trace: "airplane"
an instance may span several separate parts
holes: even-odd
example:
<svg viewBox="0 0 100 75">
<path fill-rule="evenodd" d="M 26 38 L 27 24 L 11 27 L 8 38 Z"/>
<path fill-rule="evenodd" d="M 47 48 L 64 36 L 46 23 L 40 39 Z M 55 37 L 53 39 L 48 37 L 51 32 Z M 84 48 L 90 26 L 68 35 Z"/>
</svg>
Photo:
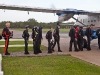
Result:
<svg viewBox="0 0 100 75">
<path fill-rule="evenodd" d="M 24 6 L 10 5 L 0 4 L 0 9 L 4 9 L 4 13 L 5 11 L 5 9 L 12 10 L 14 10 L 27 11 L 29 15 L 29 11 L 40 12 L 50 13 L 54 13 L 55 15 L 55 12 L 57 16 L 58 14 L 58 22 L 61 23 L 61 22 L 69 20 L 70 18 L 74 18 L 72 19 L 76 20 L 75 26 L 76 25 L 80 25 L 86 27 L 90 25 L 90 24 L 94 24 L 96 28 L 97 27 L 98 29 L 100 22 L 100 12 L 93 11 L 79 10 L 70 8 L 62 9 L 58 9 L 46 8 L 34 7 Z M 93 31 L 93 34 L 94 34 L 95 38 L 97 38 L 96 34 L 95 35 L 94 33 L 96 33 L 96 32 L 97 31 Z M 74 15 L 78 15 L 78 18 L 75 18 Z"/>
<path fill-rule="evenodd" d="M 71 18 L 72 18 L 77 21 L 76 22 L 75 24 L 86 26 L 90 25 L 91 24 L 95 24 L 95 26 L 98 26 L 100 22 L 100 12 L 95 12 L 97 11 L 92 12 L 92 11 L 79 10 L 70 8 L 64 9 L 58 9 L 46 8 L 34 7 L 24 6 L 10 5 L 0 4 L 0 9 L 4 9 L 4 13 L 5 11 L 5 9 L 12 10 L 14 10 L 27 11 L 29 15 L 29 11 L 40 12 L 52 13 L 56 13 L 57 16 L 58 14 L 58 21 L 61 22 L 69 20 Z M 79 15 L 77 19 L 73 16 L 75 15 Z"/>
</svg>

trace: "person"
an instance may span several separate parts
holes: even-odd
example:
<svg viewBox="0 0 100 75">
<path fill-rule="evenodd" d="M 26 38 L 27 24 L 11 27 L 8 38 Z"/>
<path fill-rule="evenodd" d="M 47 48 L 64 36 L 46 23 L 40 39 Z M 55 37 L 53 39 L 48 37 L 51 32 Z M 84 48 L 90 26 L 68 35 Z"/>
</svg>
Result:
<svg viewBox="0 0 100 75">
<path fill-rule="evenodd" d="M 39 43 L 39 47 L 38 45 L 39 49 L 38 47 L 39 51 L 39 53 L 42 53 L 41 49 L 40 51 L 41 44 L 41 40 L 43 40 L 42 33 L 42 28 L 44 27 L 40 26 L 39 29 L 39 41 L 38 39 Z"/>
<path fill-rule="evenodd" d="M 58 48 L 58 52 L 62 52 L 60 49 L 60 37 L 59 33 L 60 25 L 58 22 L 57 25 L 56 29 L 55 29 L 53 34 L 54 38 L 54 44 L 52 48 L 53 52 L 54 50 L 54 48 L 57 42 Z"/>
<path fill-rule="evenodd" d="M 10 27 L 10 23 L 6 23 L 6 27 L 4 28 L 2 32 L 2 36 L 4 37 L 5 41 L 4 54 L 6 55 L 10 55 L 9 51 L 8 53 L 8 48 L 10 36 L 12 33 L 9 29 Z"/>
<path fill-rule="evenodd" d="M 25 28 L 26 28 L 23 32 L 22 37 L 24 38 L 25 44 L 25 53 L 23 54 L 29 54 L 28 49 L 28 44 L 29 36 L 30 36 L 28 32 L 29 28 L 29 25 L 26 25 Z"/>
<path fill-rule="evenodd" d="M 35 27 L 32 28 L 32 33 L 31 37 L 33 40 L 33 51 L 34 49 L 34 44 L 36 35 L 35 31 Z"/>
<path fill-rule="evenodd" d="M 99 28 L 96 32 L 96 34 L 98 37 L 98 46 L 100 50 L 100 30 Z"/>
<path fill-rule="evenodd" d="M 35 33 L 34 46 L 34 54 L 36 54 L 40 53 L 39 50 L 39 28 L 37 27 L 35 27 Z"/>
<path fill-rule="evenodd" d="M 90 51 L 91 50 L 90 43 L 92 35 L 92 28 L 95 26 L 92 24 L 91 23 L 90 28 L 89 26 L 86 30 L 87 42 L 87 50 Z"/>
<path fill-rule="evenodd" d="M 78 44 L 79 50 L 83 51 L 83 38 L 84 34 L 83 33 L 83 29 L 82 31 L 83 27 L 81 25 L 78 32 Z"/>
<path fill-rule="evenodd" d="M 52 53 L 52 45 L 51 47 L 52 43 L 51 45 L 52 41 L 51 42 L 52 38 L 52 29 L 54 28 L 50 27 L 50 30 L 47 32 L 46 37 L 47 41 L 48 39 L 48 53 Z"/>
<path fill-rule="evenodd" d="M 74 42 L 74 46 L 75 50 L 73 50 L 77 52 L 78 50 L 77 45 L 77 41 L 76 37 L 78 36 L 75 36 L 76 31 L 75 30 L 77 27 L 75 24 L 72 29 L 70 29 L 69 35 L 70 39 L 69 52 L 72 52 L 72 45 Z"/>
</svg>

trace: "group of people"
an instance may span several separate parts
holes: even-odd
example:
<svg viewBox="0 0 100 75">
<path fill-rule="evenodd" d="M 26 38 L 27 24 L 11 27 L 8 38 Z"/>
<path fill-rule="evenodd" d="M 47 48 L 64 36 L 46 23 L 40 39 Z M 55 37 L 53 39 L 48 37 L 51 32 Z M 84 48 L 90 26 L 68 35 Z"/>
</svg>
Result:
<svg viewBox="0 0 100 75">
<path fill-rule="evenodd" d="M 92 30 L 94 26 L 95 25 L 91 24 L 90 27 L 86 28 L 85 34 L 84 35 L 83 28 L 84 27 L 77 25 L 73 25 L 75 26 L 71 29 L 70 30 L 69 35 L 70 39 L 70 43 L 69 50 L 71 53 L 72 49 L 72 45 L 74 42 L 74 46 L 75 50 L 74 51 L 78 52 L 79 51 L 83 51 L 84 46 L 89 52 L 91 50 L 90 43 L 92 36 Z M 83 37 L 86 36 L 87 38 L 87 40 Z M 100 42 L 100 41 L 99 40 L 99 42 Z"/>
<path fill-rule="evenodd" d="M 55 29 L 54 33 L 52 33 L 52 29 L 54 28 L 50 27 L 50 30 L 47 32 L 46 37 L 48 38 L 46 38 L 48 42 L 48 53 L 50 53 L 54 52 L 54 48 L 57 42 L 58 48 L 58 52 L 62 52 L 60 49 L 60 41 L 59 43 L 60 39 L 59 31 L 60 25 L 57 25 L 56 29 Z M 33 40 L 33 48 L 34 52 L 33 53 L 35 54 L 42 53 L 41 49 L 40 48 L 41 44 L 41 40 L 43 40 L 42 33 L 42 26 L 38 27 L 36 27 L 36 26 L 32 28 L 32 33 L 31 37 Z M 5 41 L 4 54 L 6 55 L 10 55 L 10 53 L 8 51 L 9 39 L 12 38 L 13 34 L 13 33 L 14 32 L 9 30 L 10 26 L 10 23 L 6 23 L 6 27 L 3 29 L 2 33 L 2 37 L 4 37 Z M 28 49 L 28 43 L 30 35 L 29 36 L 28 30 L 30 29 L 28 24 L 27 26 L 26 24 L 25 29 L 23 32 L 22 36 L 25 42 L 25 47 L 24 52 L 25 50 L 24 54 L 29 54 Z M 54 43 L 52 40 L 52 36 L 54 36 Z"/>
<path fill-rule="evenodd" d="M 59 43 L 60 39 L 59 31 L 60 25 L 57 25 L 56 29 L 55 29 L 54 33 L 52 33 L 52 29 L 54 28 L 50 27 L 50 30 L 47 32 L 46 37 L 46 38 L 48 42 L 48 53 L 52 53 L 54 51 L 54 47 L 55 47 L 57 41 L 58 48 L 58 52 L 62 52 L 60 49 L 60 41 Z M 32 28 L 32 33 L 31 37 L 33 40 L 33 46 L 34 54 L 42 53 L 41 48 L 40 50 L 41 44 L 41 40 L 43 40 L 42 33 L 42 27 L 41 26 L 39 27 L 36 26 Z M 28 32 L 29 28 L 29 25 L 26 25 L 25 28 L 26 28 L 23 32 L 22 37 L 24 38 L 25 42 L 25 53 L 23 54 L 29 54 L 28 49 L 28 44 L 29 36 L 30 36 Z M 52 38 L 52 34 L 54 37 L 54 42 L 53 44 Z"/>
<path fill-rule="evenodd" d="M 86 28 L 85 34 L 84 35 L 83 28 L 83 27 L 78 25 L 74 25 L 72 29 L 70 29 L 69 35 L 70 39 L 69 50 L 71 53 L 72 49 L 72 45 L 74 42 L 74 49 L 76 50 L 73 50 L 77 52 L 79 51 L 83 51 L 84 46 L 89 52 L 91 50 L 90 43 L 91 39 L 89 38 L 92 38 L 92 28 L 95 26 L 92 24 L 91 23 L 90 27 Z M 46 34 L 46 38 L 48 42 L 48 53 L 50 53 L 54 52 L 54 48 L 57 42 L 58 50 L 58 52 L 62 52 L 62 50 L 60 48 L 60 39 L 59 30 L 60 26 L 58 23 L 57 26 L 54 31 L 53 33 L 53 29 L 51 26 L 50 29 Z M 43 40 L 42 33 L 42 29 L 43 27 L 41 26 L 39 27 L 33 27 L 32 29 L 32 33 L 31 37 L 33 40 L 33 48 L 34 52 L 33 53 L 35 54 L 42 53 L 41 49 L 40 48 L 41 44 L 41 40 Z M 5 41 L 4 54 L 6 55 L 10 55 L 10 53 L 8 51 L 9 40 L 11 37 L 12 39 L 13 33 L 14 32 L 9 30 L 10 24 L 11 23 L 6 23 L 6 27 L 4 28 L 2 32 L 2 36 L 4 37 Z M 28 49 L 28 44 L 29 38 L 30 36 L 28 32 L 29 28 L 29 25 L 27 25 L 26 24 L 25 29 L 23 32 L 22 37 L 24 38 L 25 44 L 25 50 L 24 48 L 25 53 L 23 54 L 29 54 Z M 99 28 L 96 32 L 96 34 L 98 37 L 98 44 L 100 50 L 100 30 Z M 87 40 L 83 37 L 86 36 L 87 38 Z M 53 42 L 52 37 L 54 37 L 54 41 Z M 0 39 L 2 38 L 1 36 Z"/>
</svg>

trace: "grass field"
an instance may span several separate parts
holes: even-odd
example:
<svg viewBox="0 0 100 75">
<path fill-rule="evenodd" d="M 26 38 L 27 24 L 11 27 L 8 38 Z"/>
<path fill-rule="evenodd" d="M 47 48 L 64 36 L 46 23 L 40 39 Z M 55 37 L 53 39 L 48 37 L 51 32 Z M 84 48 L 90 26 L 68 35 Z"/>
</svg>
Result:
<svg viewBox="0 0 100 75">
<path fill-rule="evenodd" d="M 8 48 L 9 52 L 17 52 L 24 51 L 24 47 L 10 47 Z M 9 45 L 24 45 L 24 41 L 11 41 L 10 40 Z M 42 45 L 41 46 L 41 50 L 47 50 L 47 47 L 46 47 Z M 4 52 L 4 48 L 2 47 L 0 47 L 0 53 L 3 53 Z M 29 52 L 30 51 L 33 51 L 33 47 L 28 47 Z M 2 41 L 1 40 L 0 45 L 4 45 L 4 41 Z M 32 44 L 32 41 L 29 41 L 29 44 Z"/>
<path fill-rule="evenodd" d="M 2 33 L 2 29 L 0 29 L 0 35 Z"/>
<path fill-rule="evenodd" d="M 63 33 L 68 33 L 70 29 L 60 29 L 60 32 Z M 41 31 L 45 32 L 49 31 L 49 29 L 44 29 Z M 26 29 L 15 29 L 13 30 L 17 30 L 22 31 Z M 32 31 L 30 28 L 29 32 L 33 32 Z M 54 29 L 53 28 L 53 30 L 54 30 Z"/>
<path fill-rule="evenodd" d="M 4 75 L 100 75 L 100 67 L 93 65 L 83 61 L 70 56 L 46 56 L 44 57 L 3 57 L 3 67 Z"/>
<path fill-rule="evenodd" d="M 11 41 L 10 40 L 9 45 L 15 45 L 20 44 L 20 45 L 24 44 L 24 41 Z M 4 45 L 5 43 L 5 41 L 1 41 L 0 44 L 0 45 Z M 30 44 L 33 44 L 33 42 L 31 41 L 27 42 Z"/>
</svg>

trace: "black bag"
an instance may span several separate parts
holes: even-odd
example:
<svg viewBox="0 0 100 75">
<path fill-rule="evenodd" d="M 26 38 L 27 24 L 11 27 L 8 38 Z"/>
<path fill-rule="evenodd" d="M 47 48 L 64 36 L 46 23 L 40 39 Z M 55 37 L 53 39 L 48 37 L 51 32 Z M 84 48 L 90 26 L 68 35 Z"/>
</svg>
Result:
<svg viewBox="0 0 100 75">
<path fill-rule="evenodd" d="M 4 29 L 2 32 L 2 37 L 4 37 L 5 39 L 6 36 L 4 32 Z"/>
<path fill-rule="evenodd" d="M 22 35 L 23 38 L 25 38 L 25 30 Z"/>
<path fill-rule="evenodd" d="M 0 39 L 1 41 L 2 37 L 0 34 Z"/>
<path fill-rule="evenodd" d="M 47 31 L 45 38 L 46 37 L 47 40 L 48 38 L 48 33 Z"/>
<path fill-rule="evenodd" d="M 56 37 L 56 30 L 54 30 L 53 35 L 53 37 Z"/>
<path fill-rule="evenodd" d="M 87 42 L 85 38 L 83 38 L 83 48 L 87 48 Z"/>
</svg>

